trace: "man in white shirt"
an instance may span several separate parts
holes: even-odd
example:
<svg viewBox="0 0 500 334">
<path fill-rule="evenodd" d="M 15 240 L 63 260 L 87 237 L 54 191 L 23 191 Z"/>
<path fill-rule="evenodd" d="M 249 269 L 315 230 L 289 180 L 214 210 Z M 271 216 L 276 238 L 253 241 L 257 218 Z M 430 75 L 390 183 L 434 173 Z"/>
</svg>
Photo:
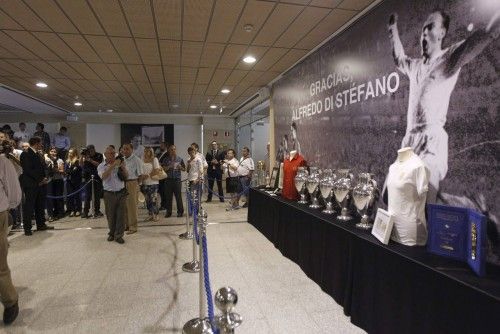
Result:
<svg viewBox="0 0 500 334">
<path fill-rule="evenodd" d="M 31 134 L 27 131 L 26 130 L 26 125 L 24 122 L 20 122 L 22 123 L 19 123 L 19 131 L 16 131 L 14 134 L 14 139 L 18 140 L 20 145 L 25 142 L 29 142 L 27 141 L 31 138 Z M 21 146 L 18 147 L 21 148 Z"/>
<path fill-rule="evenodd" d="M 57 150 L 57 157 L 63 160 L 67 159 L 67 153 L 69 150 L 71 144 L 69 136 L 67 134 L 67 128 L 63 126 L 63 127 L 60 128 L 59 132 L 55 134 L 52 138 L 52 146 L 54 146 Z"/>
<path fill-rule="evenodd" d="M 19 312 L 17 291 L 13 285 L 9 267 L 7 262 L 8 248 L 8 242 L 7 238 L 8 230 L 8 211 L 17 207 L 20 203 L 22 194 L 17 174 L 11 162 L 4 156 L 0 154 L 0 296 L 4 307 L 4 313 L 3 320 L 5 324 L 10 324 L 15 320 Z"/>
<path fill-rule="evenodd" d="M 250 155 L 250 151 L 248 147 L 244 147 L 242 150 L 242 156 L 239 162 L 238 172 L 242 190 L 242 192 L 245 197 L 245 203 L 242 207 L 248 207 L 248 197 L 249 189 L 253 174 L 254 170 L 254 162 Z M 238 204 L 240 198 L 241 194 L 238 198 Z"/>
<path fill-rule="evenodd" d="M 139 157 L 135 155 L 132 144 L 124 144 L 122 148 L 125 159 L 125 163 L 128 173 L 128 177 L 125 183 L 128 194 L 126 201 L 127 215 L 127 219 L 126 228 L 127 234 L 132 234 L 137 232 L 138 220 L 137 207 L 138 203 L 139 183 L 144 175 L 143 161 Z"/>
</svg>

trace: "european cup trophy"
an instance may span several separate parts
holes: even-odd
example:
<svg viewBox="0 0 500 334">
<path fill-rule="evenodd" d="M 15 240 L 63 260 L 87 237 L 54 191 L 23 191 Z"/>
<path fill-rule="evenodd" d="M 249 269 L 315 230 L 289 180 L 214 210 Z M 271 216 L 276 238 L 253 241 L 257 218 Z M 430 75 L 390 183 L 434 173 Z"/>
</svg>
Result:
<svg viewBox="0 0 500 334">
<path fill-rule="evenodd" d="M 337 217 L 339 220 L 346 221 L 353 219 L 349 214 L 348 206 L 349 206 L 350 193 L 352 189 L 352 177 L 349 169 L 342 169 L 337 171 L 338 177 L 333 188 L 333 191 L 336 199 L 341 208 L 341 214 Z"/>
<path fill-rule="evenodd" d="M 366 230 L 370 230 L 374 225 L 370 222 L 370 214 L 376 199 L 377 192 L 376 182 L 372 179 L 371 174 L 367 173 L 362 173 L 358 175 L 358 183 L 353 190 L 353 197 L 354 203 L 358 211 L 361 216 L 361 221 L 355 227 Z"/>
<path fill-rule="evenodd" d="M 335 183 L 335 175 L 331 169 L 324 170 L 324 172 L 319 184 L 321 195 L 325 202 L 326 208 L 322 212 L 326 214 L 334 214 L 335 212 L 332 201 L 333 199 L 332 191 Z"/>
<path fill-rule="evenodd" d="M 321 205 L 319 203 L 317 196 L 317 190 L 319 185 L 320 177 L 319 169 L 316 167 L 310 167 L 310 174 L 306 182 L 306 187 L 310 195 L 311 199 L 311 203 L 308 207 L 315 209 L 321 208 Z"/>
<path fill-rule="evenodd" d="M 296 189 L 300 196 L 300 201 L 299 199 L 298 203 L 303 204 L 307 204 L 306 195 L 304 191 L 305 186 L 307 179 L 308 174 L 306 169 L 304 168 L 306 167 L 299 167 L 296 175 L 294 179 L 294 181 Z"/>
</svg>

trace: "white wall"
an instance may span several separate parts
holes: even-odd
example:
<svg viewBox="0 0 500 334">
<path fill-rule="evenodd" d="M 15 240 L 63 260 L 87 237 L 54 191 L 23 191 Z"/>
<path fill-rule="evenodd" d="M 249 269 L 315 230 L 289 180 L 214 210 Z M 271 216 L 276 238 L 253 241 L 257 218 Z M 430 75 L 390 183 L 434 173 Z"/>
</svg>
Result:
<svg viewBox="0 0 500 334">
<path fill-rule="evenodd" d="M 187 149 L 191 143 L 195 142 L 200 145 L 201 141 L 201 125 L 174 125 L 174 142 L 176 146 L 177 150 L 177 154 L 181 157 L 186 160 L 187 154 Z"/>
<path fill-rule="evenodd" d="M 101 153 L 105 150 L 108 145 L 113 144 L 118 149 L 121 143 L 121 128 L 120 124 L 86 124 L 86 144 L 88 145 L 92 144 L 95 145 L 96 151 Z"/>
<path fill-rule="evenodd" d="M 252 124 L 252 131 L 253 129 L 252 138 L 252 146 L 251 148 L 252 152 L 252 156 L 256 164 L 260 160 L 265 161 L 267 152 L 267 144 L 269 141 L 269 119 L 267 118 L 263 120 Z M 262 125 L 260 124 L 265 123 Z"/>
</svg>

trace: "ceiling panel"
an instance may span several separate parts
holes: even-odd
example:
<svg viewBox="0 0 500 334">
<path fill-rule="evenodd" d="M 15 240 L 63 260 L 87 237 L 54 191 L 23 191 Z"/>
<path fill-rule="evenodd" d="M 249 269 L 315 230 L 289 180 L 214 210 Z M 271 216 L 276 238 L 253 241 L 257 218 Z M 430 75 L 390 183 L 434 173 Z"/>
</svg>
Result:
<svg viewBox="0 0 500 334">
<path fill-rule="evenodd" d="M 27 6 L 21 1 L 0 1 L 0 8 L 11 17 L 15 20 L 27 30 L 36 31 L 51 31 L 49 27 Z"/>
<path fill-rule="evenodd" d="M 161 0 L 153 0 L 153 5 L 157 28 L 158 37 L 161 39 L 169 39 L 180 40 L 182 31 L 181 27 L 182 19 L 182 0 L 171 0 L 167 1 Z"/>
<path fill-rule="evenodd" d="M 87 62 L 98 62 L 100 61 L 99 57 L 92 48 L 87 42 L 82 35 L 70 34 L 60 34 L 59 36 L 64 40 L 73 51 L 81 57 L 81 59 Z"/>
<path fill-rule="evenodd" d="M 109 69 L 106 64 L 100 63 L 88 63 L 89 67 L 96 73 L 97 73 L 99 77 L 103 80 L 116 80 L 116 79 L 113 74 Z"/>
<path fill-rule="evenodd" d="M 212 10 L 213 4 L 213 0 L 184 0 L 183 37 L 184 40 L 195 41 L 204 41 L 206 34 Z"/>
<path fill-rule="evenodd" d="M 37 59 L 38 57 L 33 53 L 13 39 L 8 35 L 1 31 L 0 32 L 0 45 L 1 45 L 12 53 L 16 54 L 19 58 L 26 59 Z"/>
<path fill-rule="evenodd" d="M 66 14 L 79 31 L 84 34 L 88 34 L 103 35 L 104 33 L 96 17 L 85 0 L 70 0 L 72 1 L 59 0 L 58 2 L 61 7 Z"/>
<path fill-rule="evenodd" d="M 229 68 L 229 69 L 233 68 L 240 62 L 248 47 L 244 45 L 234 44 L 228 44 L 220 60 L 219 67 L 225 68 Z"/>
<path fill-rule="evenodd" d="M 53 78 L 63 78 L 65 77 L 61 72 L 50 65 L 45 61 L 41 60 L 28 60 L 27 62 L 36 67 Z"/>
<path fill-rule="evenodd" d="M 296 5 L 282 4 L 278 4 L 274 10 L 271 14 L 269 18 L 260 31 L 253 42 L 253 44 L 260 45 L 271 46 L 275 41 L 285 30 L 305 7 Z"/>
<path fill-rule="evenodd" d="M 223 53 L 226 46 L 225 44 L 215 43 L 206 43 L 204 46 L 200 61 L 199 66 L 204 67 L 216 67 Z"/>
<path fill-rule="evenodd" d="M 120 1 L 127 20 L 132 31 L 134 37 L 139 38 L 156 38 L 154 23 L 149 0 L 136 0 L 132 1 Z"/>
<path fill-rule="evenodd" d="M 279 37 L 274 46 L 281 47 L 292 47 L 303 37 L 321 21 L 331 11 L 330 9 L 318 8 L 311 7 L 305 9 L 292 23 L 283 34 Z"/>
<path fill-rule="evenodd" d="M 59 7 L 55 1 L 51 0 L 42 1 L 36 0 L 25 0 L 26 4 L 50 27 L 53 31 L 60 33 L 78 33 L 77 29 L 71 22 L 65 14 Z"/>
<path fill-rule="evenodd" d="M 164 66 L 180 66 L 181 60 L 180 62 L 181 56 L 181 41 L 172 41 L 160 40 L 160 46 L 162 61 Z"/>
<path fill-rule="evenodd" d="M 164 80 L 161 66 L 158 66 L 146 65 L 145 68 L 150 81 L 153 83 L 162 83 L 163 85 Z"/>
<path fill-rule="evenodd" d="M 258 1 L 254 0 L 249 0 L 244 9 L 241 17 L 237 24 L 236 28 L 231 39 L 231 43 L 246 44 L 250 43 L 256 35 L 273 9 L 276 4 L 271 2 Z M 247 24 L 252 24 L 253 28 L 252 32 L 246 32 L 243 27 Z"/>
<path fill-rule="evenodd" d="M 316 6 L 323 7 L 332 8 L 332 9 L 338 6 L 343 0 L 312 0 L 310 4 L 312 6 Z"/>
<path fill-rule="evenodd" d="M 127 68 L 131 75 L 133 80 L 136 82 L 147 82 L 148 87 L 149 85 L 149 80 L 143 66 L 141 65 L 127 65 Z"/>
<path fill-rule="evenodd" d="M 123 82 L 124 81 L 132 81 L 132 79 L 129 73 L 126 68 L 123 64 L 109 64 L 108 66 L 111 71 L 117 79 L 118 80 Z"/>
<path fill-rule="evenodd" d="M 167 83 L 175 83 L 177 86 L 180 81 L 180 67 L 176 67 L 166 66 L 168 67 L 164 67 L 165 79 Z"/>
<path fill-rule="evenodd" d="M 41 43 L 45 44 L 48 48 L 57 52 L 57 56 L 66 61 L 79 61 L 81 60 L 78 56 L 58 35 L 54 33 L 42 32 L 34 32 L 33 34 Z"/>
<path fill-rule="evenodd" d="M 270 70 L 276 72 L 280 72 L 280 73 L 286 70 L 290 67 L 308 52 L 307 50 L 295 49 L 291 49 L 288 53 L 281 58 L 277 63 L 272 66 Z"/>
<path fill-rule="evenodd" d="M 270 48 L 265 54 L 255 65 L 253 68 L 256 70 L 263 71 L 267 70 L 283 56 L 289 51 L 289 49 L 281 48 Z"/>
<path fill-rule="evenodd" d="M 75 63 L 71 63 L 71 65 L 78 73 L 82 75 L 82 77 L 91 80 L 95 80 L 99 79 L 99 76 L 92 69 L 88 64 L 80 62 L 73 62 Z"/>
<path fill-rule="evenodd" d="M 240 70 L 233 70 L 229 76 L 227 78 L 225 84 L 226 88 L 232 89 L 231 88 L 232 86 L 236 86 L 248 73 L 248 71 Z"/>
<path fill-rule="evenodd" d="M 373 0 L 343 0 L 338 6 L 338 8 L 354 10 L 360 11 L 362 10 L 373 2 L 375 1 Z"/>
<path fill-rule="evenodd" d="M 12 19 L 5 13 L 2 11 L 0 11 L 0 29 L 5 29 L 20 30 L 24 28 Z"/>
<path fill-rule="evenodd" d="M 199 68 L 198 73 L 197 79 L 196 83 L 201 85 L 202 84 L 208 84 L 215 69 L 213 68 Z"/>
<path fill-rule="evenodd" d="M 30 33 L 26 31 L 7 31 L 7 33 L 13 40 L 18 41 L 22 41 L 23 45 L 28 49 L 34 54 L 43 59 L 50 60 L 57 60 L 59 59 L 55 53 L 50 50 L 42 43 L 38 40 Z"/>
<path fill-rule="evenodd" d="M 131 38 L 112 37 L 111 40 L 113 44 L 118 52 L 121 58 L 125 64 L 140 64 L 142 63 L 138 52 L 134 42 Z"/>
<path fill-rule="evenodd" d="M 328 15 L 311 31 L 294 47 L 298 48 L 307 49 L 311 49 L 323 41 L 351 19 L 358 12 L 347 10 L 337 9 L 333 9 L 331 13 Z"/>
<path fill-rule="evenodd" d="M 87 35 L 86 38 L 88 42 L 97 53 L 100 58 L 106 63 L 121 63 L 120 57 L 108 37 L 104 36 L 95 36 Z"/>
<path fill-rule="evenodd" d="M 200 61 L 201 51 L 202 53 L 203 47 L 203 43 L 197 42 L 183 42 L 181 51 L 182 53 L 181 58 L 181 62 L 182 66 L 186 66 L 197 67 Z"/>
<path fill-rule="evenodd" d="M 113 36 L 121 36 L 126 37 L 130 36 L 130 32 L 126 22 L 125 18 L 122 13 L 119 2 L 116 0 L 88 0 L 94 12 L 98 18 L 100 22 L 106 31 L 108 35 Z"/>
<path fill-rule="evenodd" d="M 194 83 L 196 80 L 198 69 L 193 67 L 181 67 L 180 72 L 181 80 L 179 80 L 183 83 Z"/>
<path fill-rule="evenodd" d="M 69 63 L 61 61 L 48 61 L 48 63 L 65 75 L 65 77 L 72 79 L 79 79 L 84 78 L 71 66 L 69 65 L 73 63 Z"/>
<path fill-rule="evenodd" d="M 142 63 L 148 65 L 161 65 L 161 63 L 156 39 L 136 39 L 137 47 L 142 59 Z"/>
<path fill-rule="evenodd" d="M 251 55 L 257 59 L 261 59 L 269 48 L 270 47 L 258 46 L 250 46 L 245 52 L 239 59 L 236 59 L 237 63 L 237 64 L 236 68 L 244 70 L 248 69 L 254 66 L 253 64 L 248 64 L 244 62 L 240 61 L 243 56 Z"/>
<path fill-rule="evenodd" d="M 245 4 L 245 0 L 218 0 L 216 3 L 210 27 L 207 38 L 207 41 L 214 42 L 226 43 L 229 39 L 236 23 Z"/>
</svg>

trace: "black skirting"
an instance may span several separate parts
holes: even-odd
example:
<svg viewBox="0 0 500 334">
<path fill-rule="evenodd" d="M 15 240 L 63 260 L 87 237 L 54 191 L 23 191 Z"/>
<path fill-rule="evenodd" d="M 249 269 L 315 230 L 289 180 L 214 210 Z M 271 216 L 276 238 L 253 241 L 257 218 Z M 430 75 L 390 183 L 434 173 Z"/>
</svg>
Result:
<svg viewBox="0 0 500 334">
<path fill-rule="evenodd" d="M 500 333 L 500 268 L 487 266 L 487 277 L 477 277 L 465 264 L 427 253 L 425 247 L 406 247 L 392 242 L 387 246 L 382 244 L 369 233 L 355 228 L 355 221 L 343 222 L 303 205 L 280 198 L 272 197 L 260 190 L 250 189 L 248 221 L 270 240 L 281 253 L 299 265 L 304 272 L 338 303 L 343 306 L 345 315 L 351 316 L 352 323 L 371 333 Z"/>
</svg>

